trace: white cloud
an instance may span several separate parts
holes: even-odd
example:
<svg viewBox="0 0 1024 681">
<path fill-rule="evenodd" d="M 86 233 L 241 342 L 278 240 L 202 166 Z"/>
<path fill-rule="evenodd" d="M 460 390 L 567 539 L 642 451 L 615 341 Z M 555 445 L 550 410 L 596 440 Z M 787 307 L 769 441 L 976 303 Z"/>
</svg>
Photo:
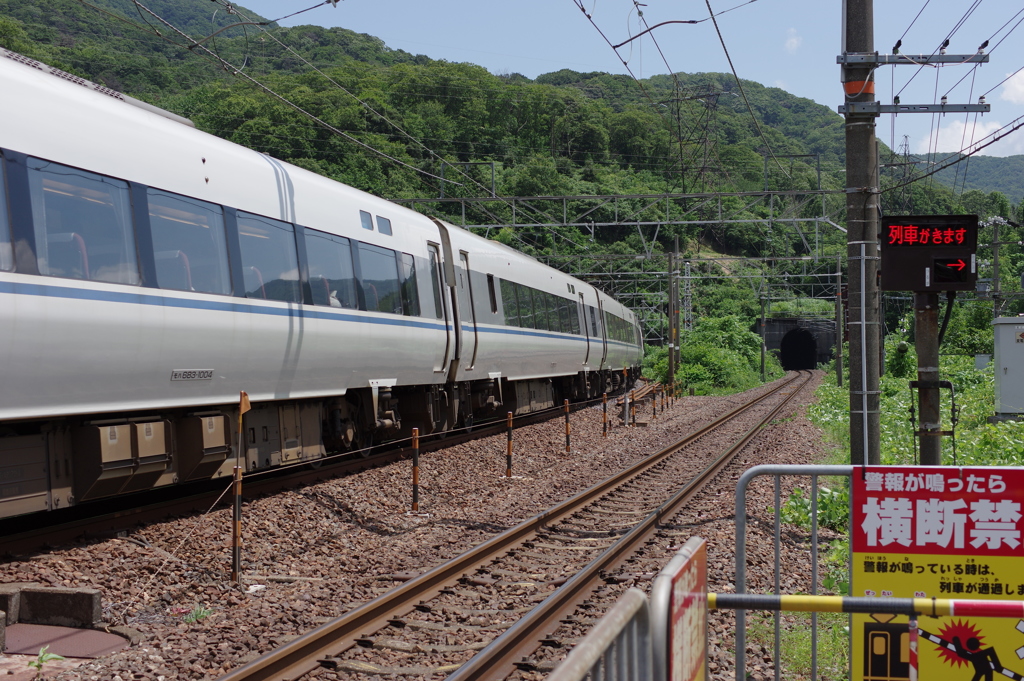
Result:
<svg viewBox="0 0 1024 681">
<path fill-rule="evenodd" d="M 920 137 L 913 146 L 913 153 L 922 154 L 936 152 L 942 155 L 955 152 L 962 149 L 969 149 L 974 146 L 992 141 L 988 136 L 1004 126 L 1000 122 L 993 120 L 978 120 L 977 123 L 952 120 L 943 121 L 934 142 L 931 136 Z M 1024 135 L 1022 130 L 1010 134 L 978 152 L 980 154 L 990 156 L 1006 156 L 1024 154 Z"/>
<path fill-rule="evenodd" d="M 1009 101 L 1014 104 L 1024 104 L 1024 70 L 1018 72 L 1007 80 L 1003 87 L 1000 97 L 1001 100 Z"/>
<path fill-rule="evenodd" d="M 789 28 L 786 33 L 786 39 L 784 45 L 787 52 L 791 54 L 795 54 L 802 44 L 803 38 L 799 36 L 795 28 Z"/>
</svg>

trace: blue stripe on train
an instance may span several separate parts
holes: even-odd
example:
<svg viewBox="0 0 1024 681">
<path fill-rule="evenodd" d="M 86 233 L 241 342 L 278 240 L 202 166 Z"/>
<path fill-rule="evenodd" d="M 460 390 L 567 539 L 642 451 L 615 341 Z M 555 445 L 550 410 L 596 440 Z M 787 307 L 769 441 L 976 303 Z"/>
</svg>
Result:
<svg viewBox="0 0 1024 681">
<path fill-rule="evenodd" d="M 349 312 L 335 312 L 332 308 L 307 306 L 292 303 L 285 307 L 268 306 L 255 302 L 233 302 L 238 299 L 193 299 L 147 293 L 76 288 L 55 285 L 0 281 L 0 294 L 22 295 L 57 298 L 211 311 L 244 313 L 286 317 L 297 317 L 404 327 L 443 331 L 449 328 L 445 324 L 406 317 L 383 318 Z M 511 327 L 477 326 L 477 332 L 535 337 L 586 342 L 586 337 Z M 609 339 L 608 344 L 631 348 L 637 346 Z M 463 331 L 473 332 L 472 326 L 463 324 Z"/>
</svg>

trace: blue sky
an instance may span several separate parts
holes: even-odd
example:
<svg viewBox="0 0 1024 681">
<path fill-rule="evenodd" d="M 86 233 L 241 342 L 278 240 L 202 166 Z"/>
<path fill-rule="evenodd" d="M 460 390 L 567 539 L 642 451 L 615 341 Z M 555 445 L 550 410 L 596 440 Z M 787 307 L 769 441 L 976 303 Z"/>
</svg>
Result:
<svg viewBox="0 0 1024 681">
<path fill-rule="evenodd" d="M 729 72 L 729 64 L 704 0 L 665 1 L 649 0 L 639 6 L 631 0 L 581 0 L 593 23 L 572 0 L 431 0 L 339 0 L 336 6 L 326 4 L 281 22 L 285 25 L 311 24 L 342 27 L 381 38 L 388 47 L 443 60 L 476 63 L 497 74 L 518 72 L 530 78 L 559 69 L 627 73 L 624 59 L 636 77 L 646 77 L 670 72 Z M 875 48 L 885 54 L 902 37 L 902 54 L 930 54 L 952 33 L 949 54 L 973 54 L 984 40 L 990 40 L 991 63 L 978 67 L 956 65 L 939 68 L 910 66 L 882 67 L 876 73 L 878 101 L 889 104 L 897 91 L 903 104 L 930 104 L 946 93 L 950 103 L 975 103 L 982 93 L 992 106 L 992 113 L 937 116 L 922 114 L 884 115 L 878 119 L 878 137 L 897 149 L 906 135 L 913 153 L 956 151 L 1024 115 L 1024 70 L 1003 83 L 1008 76 L 1024 66 L 1024 24 L 1011 31 L 1024 16 L 1024 2 L 1007 0 L 877 0 L 874 7 Z M 815 101 L 834 110 L 843 101 L 836 56 L 841 52 L 842 4 L 839 0 L 711 0 L 722 36 L 738 75 Z M 240 4 L 273 19 L 313 6 L 317 0 L 247 0 Z M 988 155 L 1024 154 L 1024 128 L 979 152 Z M 669 24 L 653 31 L 656 41 L 644 37 L 615 52 L 611 47 L 643 29 L 638 8 L 649 26 L 667 21 L 706 20 L 696 24 Z"/>
</svg>

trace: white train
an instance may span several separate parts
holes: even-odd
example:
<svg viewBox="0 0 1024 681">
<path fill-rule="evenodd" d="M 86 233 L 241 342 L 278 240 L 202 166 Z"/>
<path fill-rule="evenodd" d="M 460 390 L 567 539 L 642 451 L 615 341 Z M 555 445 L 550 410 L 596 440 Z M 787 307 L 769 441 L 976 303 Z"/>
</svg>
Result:
<svg viewBox="0 0 1024 681">
<path fill-rule="evenodd" d="M 424 434 L 471 424 L 474 418 L 524 413 L 610 391 L 629 381 L 643 354 L 635 315 L 595 288 L 493 241 L 205 133 L 181 118 L 0 48 L 0 517 L 64 507 L 102 497 L 230 474 L 237 446 L 238 392 L 246 390 L 254 406 L 244 419 L 242 453 L 248 470 L 310 460 L 377 441 L 406 436 L 415 426 Z"/>
</svg>

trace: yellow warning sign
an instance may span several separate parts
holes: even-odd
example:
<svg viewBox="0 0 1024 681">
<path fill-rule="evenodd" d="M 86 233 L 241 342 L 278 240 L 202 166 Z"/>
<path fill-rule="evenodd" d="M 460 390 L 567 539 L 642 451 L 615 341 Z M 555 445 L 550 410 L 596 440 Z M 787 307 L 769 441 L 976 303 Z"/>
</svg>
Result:
<svg viewBox="0 0 1024 681">
<path fill-rule="evenodd" d="M 1024 468 L 868 467 L 854 473 L 851 539 L 853 545 L 852 596 L 1000 600 L 1024 600 L 1024 545 L 1022 541 L 1022 503 L 1024 499 Z M 910 679 L 911 665 L 916 663 L 920 678 L 977 681 L 998 677 L 1024 680 L 1024 620 L 1005 618 L 956 617 L 934 618 L 923 612 L 917 622 L 919 631 L 916 658 L 907 616 L 855 615 L 853 619 L 852 680 L 857 681 L 890 681 Z"/>
</svg>

